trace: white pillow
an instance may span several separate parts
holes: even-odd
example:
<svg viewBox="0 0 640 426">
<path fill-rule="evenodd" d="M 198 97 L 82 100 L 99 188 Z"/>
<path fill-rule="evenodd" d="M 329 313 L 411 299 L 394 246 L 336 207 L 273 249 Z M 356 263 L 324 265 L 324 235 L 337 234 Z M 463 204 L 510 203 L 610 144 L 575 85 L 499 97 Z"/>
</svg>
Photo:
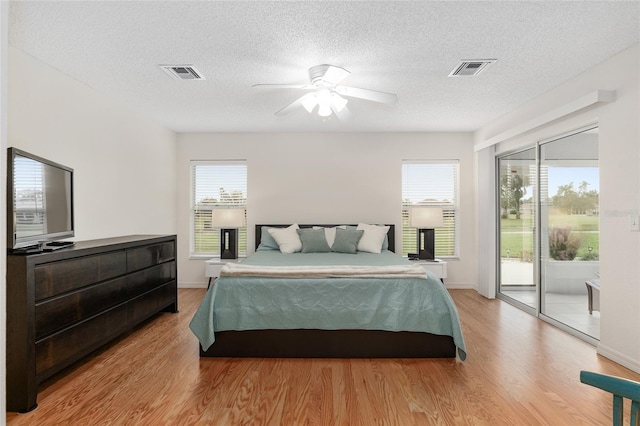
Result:
<svg viewBox="0 0 640 426">
<path fill-rule="evenodd" d="M 335 241 L 336 231 L 337 228 L 346 229 L 346 225 L 342 225 L 336 227 L 326 228 L 315 226 L 314 225 L 313 229 L 324 229 L 325 233 L 325 237 L 330 248 L 331 247 L 332 247 Z"/>
<path fill-rule="evenodd" d="M 281 252 L 289 254 L 289 253 L 300 252 L 302 249 L 302 243 L 296 230 L 300 228 L 296 223 L 286 228 L 269 228 L 268 232 L 274 239 L 278 245 Z"/>
<path fill-rule="evenodd" d="M 390 227 L 388 226 L 384 226 L 372 225 L 360 223 L 356 229 L 365 231 L 364 232 L 358 244 L 357 249 L 359 251 L 374 253 L 381 253 L 383 243 L 386 235 Z"/>
</svg>

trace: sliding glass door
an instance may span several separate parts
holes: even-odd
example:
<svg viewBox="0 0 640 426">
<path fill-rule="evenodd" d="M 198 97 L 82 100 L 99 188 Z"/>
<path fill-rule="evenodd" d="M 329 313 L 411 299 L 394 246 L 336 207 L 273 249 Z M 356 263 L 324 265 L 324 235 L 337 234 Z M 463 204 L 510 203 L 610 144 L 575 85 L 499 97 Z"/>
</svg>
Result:
<svg viewBox="0 0 640 426">
<path fill-rule="evenodd" d="M 598 128 L 593 128 L 545 143 L 540 145 L 540 164 L 541 272 L 541 299 L 540 314 L 599 340 L 599 278 L 599 180 L 598 157 Z M 589 302 L 589 292 L 591 292 L 591 309 Z"/>
<path fill-rule="evenodd" d="M 537 310 L 536 266 L 534 262 L 535 256 L 535 236 L 536 220 L 535 197 L 536 171 L 536 150 L 532 148 L 505 156 L 498 160 L 499 182 L 499 262 L 499 293 L 517 303 Z"/>
<path fill-rule="evenodd" d="M 593 126 L 550 140 L 540 142 L 534 147 L 499 157 L 497 161 L 498 177 L 498 242 L 499 268 L 498 297 L 520 307 L 581 337 L 599 338 L 599 182 L 598 159 L 598 128 Z"/>
</svg>

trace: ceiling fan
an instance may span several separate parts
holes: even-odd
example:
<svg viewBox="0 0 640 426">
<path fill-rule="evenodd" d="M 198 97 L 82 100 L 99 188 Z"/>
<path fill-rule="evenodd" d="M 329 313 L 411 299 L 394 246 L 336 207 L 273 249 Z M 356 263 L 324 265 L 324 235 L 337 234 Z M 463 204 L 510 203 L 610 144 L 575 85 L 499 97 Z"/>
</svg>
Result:
<svg viewBox="0 0 640 426">
<path fill-rule="evenodd" d="M 254 84 L 253 88 L 296 89 L 310 91 L 279 110 L 275 114 L 281 116 L 302 105 L 310 114 L 317 108 L 318 116 L 327 117 L 333 113 L 340 118 L 347 118 L 349 112 L 346 106 L 349 98 L 357 98 L 385 104 L 395 104 L 398 100 L 397 94 L 345 86 L 338 84 L 351 74 L 348 70 L 334 65 L 323 64 L 309 68 L 310 84 Z"/>
</svg>

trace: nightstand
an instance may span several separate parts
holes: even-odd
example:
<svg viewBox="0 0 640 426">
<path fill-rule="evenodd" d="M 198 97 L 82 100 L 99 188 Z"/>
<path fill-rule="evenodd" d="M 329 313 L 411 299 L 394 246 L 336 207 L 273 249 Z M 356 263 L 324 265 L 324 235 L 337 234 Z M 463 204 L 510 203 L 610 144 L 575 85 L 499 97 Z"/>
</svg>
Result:
<svg viewBox="0 0 640 426">
<path fill-rule="evenodd" d="M 209 277 L 207 289 L 209 287 L 213 278 L 219 277 L 220 271 L 223 266 L 228 263 L 238 263 L 244 260 L 239 258 L 237 259 L 227 259 L 213 258 L 205 262 L 205 277 Z"/>
<path fill-rule="evenodd" d="M 442 281 L 444 284 L 444 279 L 447 278 L 447 262 L 439 259 L 435 259 L 434 261 L 421 260 L 417 262 L 422 266 L 425 271 L 429 271 Z"/>
</svg>

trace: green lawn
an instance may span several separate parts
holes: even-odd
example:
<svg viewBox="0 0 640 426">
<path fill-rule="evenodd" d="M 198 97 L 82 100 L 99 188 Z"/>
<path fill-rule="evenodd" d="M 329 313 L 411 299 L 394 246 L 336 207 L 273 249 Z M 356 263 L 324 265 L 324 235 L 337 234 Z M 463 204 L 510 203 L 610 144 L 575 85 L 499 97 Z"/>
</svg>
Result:
<svg viewBox="0 0 640 426">
<path fill-rule="evenodd" d="M 598 231 L 599 219 L 597 216 L 566 215 L 549 215 L 549 223 L 551 227 L 557 226 L 564 227 L 570 227 L 575 231 Z M 520 219 L 516 219 L 514 214 L 507 219 L 501 219 L 501 228 L 505 231 L 522 231 L 526 229 L 531 229 L 531 226 L 533 218 L 529 215 L 522 215 Z"/>
<path fill-rule="evenodd" d="M 529 262 L 533 256 L 533 236 L 531 233 L 525 234 L 519 234 L 506 232 L 502 232 L 500 244 L 501 250 L 501 257 L 518 258 Z"/>
<path fill-rule="evenodd" d="M 501 231 L 501 239 L 500 244 L 502 257 L 517 258 L 525 260 L 532 260 L 533 244 L 532 217 L 523 215 L 519 220 L 512 217 L 505 219 L 501 219 L 500 225 Z M 599 235 L 598 231 L 599 223 L 599 218 L 596 216 L 589 216 L 551 215 L 549 218 L 550 227 L 570 227 L 573 233 L 583 238 L 578 252 L 577 257 L 584 257 L 589 251 L 590 246 L 595 254 L 599 252 Z"/>
</svg>

